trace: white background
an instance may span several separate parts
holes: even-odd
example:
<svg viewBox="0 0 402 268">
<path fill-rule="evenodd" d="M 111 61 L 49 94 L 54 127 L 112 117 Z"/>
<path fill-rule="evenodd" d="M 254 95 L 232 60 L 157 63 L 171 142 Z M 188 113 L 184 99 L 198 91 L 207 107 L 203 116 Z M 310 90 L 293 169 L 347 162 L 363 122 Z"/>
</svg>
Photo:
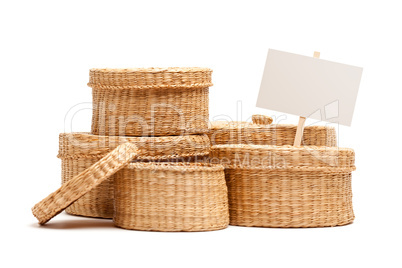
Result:
<svg viewBox="0 0 402 268">
<path fill-rule="evenodd" d="M 402 20 L 397 1 L 324 1 L 202 1 L 1 1 L 0 10 L 1 163 L 1 248 L 0 267 L 77 267 L 81 266 L 152 267 L 359 267 L 365 266 L 401 267 L 401 186 L 401 82 L 402 42 L 400 35 Z M 58 134 L 65 131 L 64 119 L 69 109 L 77 104 L 91 102 L 91 90 L 86 86 L 89 68 L 98 67 L 202 66 L 213 68 L 213 85 L 210 91 L 210 114 L 212 120 L 227 114 L 235 120 L 246 120 L 255 112 L 278 116 L 275 112 L 254 108 L 268 48 L 312 56 L 314 50 L 320 51 L 323 59 L 364 67 L 363 75 L 352 126 L 338 128 L 340 146 L 355 148 L 357 170 L 353 175 L 355 222 L 345 227 L 302 229 L 281 229 L 230 227 L 221 231 L 197 233 L 165 233 L 130 231 L 114 228 L 111 221 L 90 219 L 61 214 L 44 227 L 39 227 L 30 211 L 31 207 L 60 185 L 60 160 L 56 158 L 58 147 Z M 73 121 L 73 131 L 89 131 L 91 112 L 87 109 L 77 113 Z M 281 122 L 296 123 L 298 118 L 289 115 Z M 238 100 L 243 106 L 238 112 Z"/>
</svg>

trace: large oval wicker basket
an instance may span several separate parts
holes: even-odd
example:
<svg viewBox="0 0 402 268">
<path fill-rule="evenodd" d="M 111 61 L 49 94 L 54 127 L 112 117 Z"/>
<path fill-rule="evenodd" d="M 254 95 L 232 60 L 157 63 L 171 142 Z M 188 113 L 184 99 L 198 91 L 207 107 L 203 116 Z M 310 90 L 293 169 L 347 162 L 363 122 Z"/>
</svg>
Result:
<svg viewBox="0 0 402 268">
<path fill-rule="evenodd" d="M 305 147 L 250 145 L 218 145 L 211 148 L 210 161 L 214 163 L 222 163 L 225 167 L 225 173 L 229 195 L 230 225 L 270 227 L 319 227 L 343 225 L 353 222 L 354 216 L 352 205 L 351 172 L 355 169 L 354 162 L 354 151 L 349 149 L 330 147 Z"/>
<path fill-rule="evenodd" d="M 253 123 L 246 122 L 232 121 L 233 122 L 219 121 L 211 122 L 210 129 L 208 134 L 211 141 L 212 145 L 227 144 L 245 144 L 268 145 L 275 145 L 279 146 L 286 145 L 293 145 L 297 127 L 298 126 L 285 124 L 271 124 L 272 120 L 269 117 L 253 115 Z M 308 146 L 337 146 L 336 131 L 334 127 L 322 126 L 306 126 L 304 129 L 303 140 L 302 144 Z"/>
<path fill-rule="evenodd" d="M 114 221 L 116 226 L 127 229 L 157 231 L 208 231 L 226 228 L 229 222 L 227 191 L 224 175 L 223 166 L 197 163 L 133 163 L 115 174 L 115 212 Z"/>
<path fill-rule="evenodd" d="M 119 145 L 128 142 L 135 144 L 139 148 L 139 153 L 137 159 L 141 161 L 157 161 L 189 159 L 208 155 L 210 148 L 210 143 L 207 135 L 170 136 L 166 137 L 129 137 L 107 136 L 99 136 L 86 133 L 62 133 L 59 137 L 59 153 L 58 157 L 62 159 L 62 183 L 66 183 L 74 177 L 88 168 Z M 66 209 L 67 213 L 77 215 L 93 217 L 112 218 L 114 213 L 113 204 L 113 176 L 105 181 L 79 199 Z"/>
<path fill-rule="evenodd" d="M 92 89 L 93 95 L 93 102 L 92 133 L 100 135 L 133 136 L 160 136 L 207 133 L 208 129 L 209 109 L 209 87 L 212 86 L 211 79 L 212 70 L 207 68 L 140 68 L 136 69 L 91 69 L 89 85 Z"/>
</svg>

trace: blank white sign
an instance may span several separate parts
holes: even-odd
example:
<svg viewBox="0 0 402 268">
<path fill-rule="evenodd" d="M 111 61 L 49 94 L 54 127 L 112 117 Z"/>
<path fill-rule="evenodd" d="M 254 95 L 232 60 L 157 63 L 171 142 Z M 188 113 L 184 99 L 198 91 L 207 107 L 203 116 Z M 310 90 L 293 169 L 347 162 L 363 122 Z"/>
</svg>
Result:
<svg viewBox="0 0 402 268">
<path fill-rule="evenodd" d="M 357 95 L 363 69 L 362 68 L 305 56 L 275 50 L 269 49 L 257 103 L 257 107 L 268 109 L 329 122 L 334 122 L 349 126 L 351 125 Z"/>
</svg>

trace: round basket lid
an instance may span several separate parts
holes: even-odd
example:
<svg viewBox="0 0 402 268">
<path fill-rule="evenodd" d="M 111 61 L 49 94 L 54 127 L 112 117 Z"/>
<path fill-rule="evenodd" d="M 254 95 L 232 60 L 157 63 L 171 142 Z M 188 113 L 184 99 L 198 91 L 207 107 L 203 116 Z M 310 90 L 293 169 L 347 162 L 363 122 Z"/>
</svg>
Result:
<svg viewBox="0 0 402 268">
<path fill-rule="evenodd" d="M 128 142 L 117 147 L 93 165 L 73 178 L 33 207 L 32 210 L 33 215 L 37 218 L 40 224 L 44 224 L 62 211 L 75 201 L 94 188 L 128 164 L 137 154 L 138 150 L 136 146 Z"/>
<path fill-rule="evenodd" d="M 289 169 L 300 170 L 302 169 L 307 170 L 341 170 L 350 171 L 355 170 L 355 155 L 353 150 L 348 148 L 317 146 L 305 146 L 301 147 L 287 146 L 256 145 L 236 144 L 230 145 L 213 145 L 209 158 L 215 162 L 223 164 L 225 168 L 268 169 L 282 170 Z"/>
<path fill-rule="evenodd" d="M 118 136 L 104 136 L 87 133 L 61 133 L 59 136 L 59 152 L 58 157 L 62 159 L 70 159 L 87 158 L 91 157 L 100 159 L 119 145 L 129 142 L 137 146 L 139 151 L 136 159 L 147 160 L 175 159 L 185 157 L 201 156 L 208 155 L 210 151 L 210 140 L 206 134 L 196 135 L 170 136 L 148 137 Z"/>
<path fill-rule="evenodd" d="M 87 86 L 106 89 L 141 89 L 164 88 L 203 88 L 212 86 L 211 77 L 212 70 L 208 68 L 194 67 L 171 67 L 167 68 L 143 68 L 121 69 L 90 69 L 90 80 Z"/>
</svg>

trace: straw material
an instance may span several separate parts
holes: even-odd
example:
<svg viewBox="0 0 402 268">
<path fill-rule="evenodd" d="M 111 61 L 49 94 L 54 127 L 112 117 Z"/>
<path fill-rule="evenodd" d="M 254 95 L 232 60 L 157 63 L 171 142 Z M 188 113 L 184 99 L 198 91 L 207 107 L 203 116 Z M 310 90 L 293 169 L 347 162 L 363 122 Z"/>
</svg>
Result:
<svg viewBox="0 0 402 268">
<path fill-rule="evenodd" d="M 272 123 L 273 121 L 274 120 L 270 117 L 263 115 L 253 115 L 252 118 L 253 123 L 256 124 L 268 125 Z"/>
<path fill-rule="evenodd" d="M 115 175 L 115 211 L 114 221 L 116 226 L 128 229 L 155 231 L 208 231 L 226 228 L 229 222 L 227 191 L 224 175 L 223 166 L 197 163 L 132 163 Z"/>
<path fill-rule="evenodd" d="M 95 68 L 90 70 L 90 80 L 87 86 L 108 89 L 141 89 L 164 88 L 203 88 L 212 86 L 211 79 L 212 70 L 208 68 L 192 67 L 170 67 L 168 68 L 143 68 L 121 69 L 109 69 L 111 68 L 99 69 Z"/>
<path fill-rule="evenodd" d="M 253 123 L 243 122 L 229 122 L 219 121 L 211 122 L 210 131 L 208 135 L 211 141 L 212 145 L 227 144 L 246 144 L 269 145 L 275 145 L 279 146 L 286 145 L 293 145 L 296 132 L 297 126 L 284 124 L 270 124 L 269 116 L 268 118 L 253 118 L 254 122 Z M 334 127 L 320 126 L 306 126 L 304 129 L 302 144 L 308 146 L 337 146 L 336 131 Z"/>
<path fill-rule="evenodd" d="M 138 151 L 136 146 L 129 143 L 127 143 L 119 146 L 89 168 L 85 170 L 63 185 L 60 188 L 38 203 L 32 208 L 33 215 L 37 218 L 40 224 L 44 224 L 82 196 L 101 183 L 126 165 L 137 155 Z"/>
<path fill-rule="evenodd" d="M 212 70 L 205 68 L 150 68 L 148 69 L 91 69 L 89 86 L 93 88 L 93 102 L 92 133 L 101 135 L 132 136 L 160 136 L 207 133 L 208 129 L 209 108 L 208 103 L 209 91 L 208 87 L 212 86 L 211 79 Z"/>
<path fill-rule="evenodd" d="M 222 163 L 225 167 L 225 173 L 229 195 L 230 225 L 270 227 L 319 227 L 343 225 L 353 222 L 354 216 L 352 205 L 351 172 L 355 170 L 354 161 L 354 153 L 351 149 L 328 147 L 308 147 L 249 145 L 218 145 L 212 147 L 209 161 L 213 163 Z"/>
<path fill-rule="evenodd" d="M 128 142 L 137 146 L 139 150 L 138 156 L 134 161 L 190 161 L 208 155 L 210 148 L 210 142 L 207 135 L 169 136 L 167 137 L 129 137 L 107 136 L 99 136 L 86 133 L 61 133 L 59 137 L 59 153 L 58 157 L 62 159 L 62 183 L 67 183 L 75 176 L 95 163 L 101 158 L 119 145 Z M 67 213 L 75 215 L 94 217 L 109 218 L 113 217 L 113 176 L 83 196 L 66 209 Z"/>
</svg>

